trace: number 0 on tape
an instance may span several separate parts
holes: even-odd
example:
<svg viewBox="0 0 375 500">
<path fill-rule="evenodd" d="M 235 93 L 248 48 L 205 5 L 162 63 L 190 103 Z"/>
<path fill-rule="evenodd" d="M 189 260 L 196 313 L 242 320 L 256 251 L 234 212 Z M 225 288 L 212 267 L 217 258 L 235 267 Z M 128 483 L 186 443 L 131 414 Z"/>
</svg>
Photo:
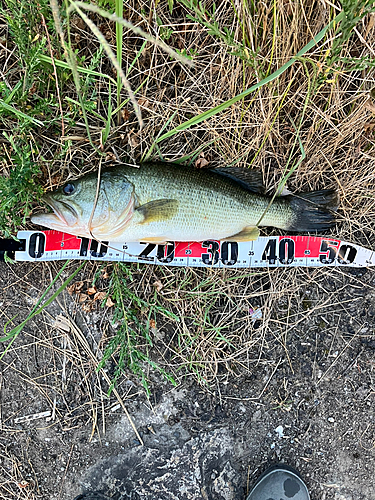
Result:
<svg viewBox="0 0 375 500">
<path fill-rule="evenodd" d="M 259 237 L 256 241 L 246 242 L 223 242 L 211 240 L 200 242 L 169 242 L 164 245 L 145 243 L 122 243 L 100 242 L 78 237 L 51 230 L 43 231 L 19 231 L 17 236 L 20 241 L 13 249 L 15 261 L 46 261 L 72 259 L 86 260 L 147 263 L 173 266 L 233 268 L 276 267 L 324 267 L 329 266 L 366 267 L 375 265 L 375 257 L 373 251 L 354 244 L 326 237 L 300 236 Z M 2 244 L 2 250 L 6 249 Z"/>
</svg>

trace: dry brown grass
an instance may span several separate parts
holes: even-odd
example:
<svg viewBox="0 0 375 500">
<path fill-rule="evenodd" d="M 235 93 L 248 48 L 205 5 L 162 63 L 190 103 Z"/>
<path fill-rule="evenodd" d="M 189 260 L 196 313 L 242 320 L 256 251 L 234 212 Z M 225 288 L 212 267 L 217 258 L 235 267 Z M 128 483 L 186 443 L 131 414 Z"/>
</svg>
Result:
<svg viewBox="0 0 375 500">
<path fill-rule="evenodd" d="M 3 449 L 0 453 L 0 490 L 1 498 L 5 500 L 14 499 L 16 498 L 22 500 L 34 500 L 37 496 L 38 485 L 34 478 L 30 479 L 31 474 L 26 475 L 24 469 L 25 467 L 23 462 L 25 461 L 26 457 L 19 458 L 11 454 L 7 449 Z M 28 476 L 28 480 L 24 479 Z"/>
</svg>

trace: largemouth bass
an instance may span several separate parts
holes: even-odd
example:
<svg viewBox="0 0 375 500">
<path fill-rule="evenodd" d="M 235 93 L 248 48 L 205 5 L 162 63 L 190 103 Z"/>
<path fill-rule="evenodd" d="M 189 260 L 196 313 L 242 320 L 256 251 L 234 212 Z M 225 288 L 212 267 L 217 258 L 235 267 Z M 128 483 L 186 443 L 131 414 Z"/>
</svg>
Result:
<svg viewBox="0 0 375 500">
<path fill-rule="evenodd" d="M 137 241 L 159 243 L 170 241 L 200 241 L 207 240 L 248 241 L 258 239 L 260 226 L 271 226 L 293 232 L 313 232 L 325 230 L 333 226 L 335 222 L 334 210 L 337 204 L 337 193 L 329 190 L 277 197 L 270 206 L 270 198 L 260 193 L 263 189 L 260 172 L 239 168 L 224 168 L 220 170 L 202 170 L 180 166 L 175 163 L 146 163 L 137 168 L 121 164 L 102 173 L 97 201 L 93 212 L 97 189 L 97 174 L 89 174 L 66 184 L 55 191 L 44 195 L 44 201 L 52 208 L 54 213 L 32 215 L 32 222 L 57 230 L 78 236 L 113 242 L 132 242 Z"/>
</svg>

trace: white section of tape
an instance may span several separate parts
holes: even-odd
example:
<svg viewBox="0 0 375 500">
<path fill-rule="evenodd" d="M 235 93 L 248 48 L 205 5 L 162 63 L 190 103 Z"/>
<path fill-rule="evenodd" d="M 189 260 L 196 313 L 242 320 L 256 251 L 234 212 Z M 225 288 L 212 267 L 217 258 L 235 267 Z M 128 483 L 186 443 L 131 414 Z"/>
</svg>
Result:
<svg viewBox="0 0 375 500">
<path fill-rule="evenodd" d="M 301 236 L 260 237 L 256 241 L 246 242 L 221 242 L 217 241 L 193 242 L 171 242 L 165 245 L 141 243 L 123 243 L 99 242 L 54 231 L 18 231 L 18 238 L 26 240 L 25 251 L 15 251 L 15 261 L 44 261 L 74 259 L 85 260 L 146 263 L 172 266 L 232 268 L 283 267 L 325 267 L 329 266 L 366 267 L 375 265 L 375 256 L 373 251 L 354 244 L 327 237 Z"/>
</svg>

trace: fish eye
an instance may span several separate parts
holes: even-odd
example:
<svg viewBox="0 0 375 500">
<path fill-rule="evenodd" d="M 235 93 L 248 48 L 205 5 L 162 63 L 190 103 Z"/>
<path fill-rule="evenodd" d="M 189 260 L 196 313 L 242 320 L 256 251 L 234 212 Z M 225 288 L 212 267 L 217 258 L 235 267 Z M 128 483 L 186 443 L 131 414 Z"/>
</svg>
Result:
<svg viewBox="0 0 375 500">
<path fill-rule="evenodd" d="M 74 184 L 70 183 L 67 183 L 62 189 L 63 193 L 66 195 L 70 195 L 74 193 L 75 189 L 75 188 Z"/>
</svg>

